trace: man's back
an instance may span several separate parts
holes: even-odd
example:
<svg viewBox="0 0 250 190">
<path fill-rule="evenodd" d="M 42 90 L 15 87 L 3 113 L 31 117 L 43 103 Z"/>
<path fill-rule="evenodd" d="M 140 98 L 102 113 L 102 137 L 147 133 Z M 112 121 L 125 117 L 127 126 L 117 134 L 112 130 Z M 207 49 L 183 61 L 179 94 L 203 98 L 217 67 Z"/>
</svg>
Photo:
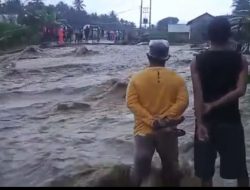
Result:
<svg viewBox="0 0 250 190">
<path fill-rule="evenodd" d="M 152 117 L 157 118 L 157 117 L 166 118 L 177 119 L 182 115 L 188 104 L 188 93 L 185 84 L 184 80 L 174 72 L 167 69 L 163 67 L 149 67 L 135 75 L 132 77 L 128 90 L 127 99 L 129 107 L 133 109 L 133 104 L 137 104 L 139 102 L 140 106 L 148 112 Z M 150 126 L 141 119 L 140 113 L 136 114 L 135 112 L 136 125 L 136 129 L 135 133 L 145 132 L 146 134 L 152 132 L 152 126 Z"/>
<path fill-rule="evenodd" d="M 204 102 L 209 103 L 217 100 L 224 96 L 228 93 L 236 88 L 239 75 L 242 69 L 242 59 L 240 54 L 234 51 L 230 51 L 224 50 L 226 51 L 208 51 L 202 54 L 197 57 L 197 69 L 200 75 Z M 225 105 L 220 107 L 214 110 L 208 115 L 209 119 L 215 119 L 224 120 L 228 121 L 229 119 L 240 120 L 239 113 L 239 104 L 237 100 Z"/>
<path fill-rule="evenodd" d="M 179 87 L 184 84 L 184 83 L 183 79 L 176 74 L 177 73 L 171 71 L 164 68 L 148 68 L 138 74 L 134 77 L 134 83 L 138 93 L 141 104 L 148 110 L 149 110 L 152 115 L 160 115 L 169 109 L 176 101 L 177 96 Z"/>
</svg>

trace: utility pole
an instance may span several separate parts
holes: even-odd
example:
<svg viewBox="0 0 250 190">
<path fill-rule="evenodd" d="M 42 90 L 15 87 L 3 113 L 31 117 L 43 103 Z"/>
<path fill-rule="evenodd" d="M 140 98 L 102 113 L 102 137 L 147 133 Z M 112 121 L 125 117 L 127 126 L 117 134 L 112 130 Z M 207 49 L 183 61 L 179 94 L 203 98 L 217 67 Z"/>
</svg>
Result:
<svg viewBox="0 0 250 190">
<path fill-rule="evenodd" d="M 142 18 L 143 4 L 143 0 L 141 0 L 140 14 L 140 30 L 142 27 Z"/>
<path fill-rule="evenodd" d="M 150 4 L 149 17 L 149 28 L 151 28 L 152 24 L 152 0 L 150 0 Z"/>
</svg>

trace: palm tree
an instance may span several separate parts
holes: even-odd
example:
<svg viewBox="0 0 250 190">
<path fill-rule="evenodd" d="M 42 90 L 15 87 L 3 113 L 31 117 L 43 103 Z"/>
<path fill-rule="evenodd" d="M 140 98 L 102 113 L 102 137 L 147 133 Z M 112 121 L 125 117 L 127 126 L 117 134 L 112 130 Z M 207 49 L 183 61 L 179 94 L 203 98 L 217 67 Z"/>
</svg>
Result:
<svg viewBox="0 0 250 190">
<path fill-rule="evenodd" d="M 81 11 L 84 10 L 85 4 L 84 5 L 84 0 L 74 0 L 74 4 L 75 8 L 77 11 Z"/>
<path fill-rule="evenodd" d="M 233 33 L 237 40 L 241 42 L 243 46 L 243 50 L 242 48 L 243 53 L 245 53 L 249 54 L 250 52 L 250 1 L 248 0 L 234 0 L 233 6 L 235 7 L 234 11 L 233 12 L 233 16 L 230 20 L 232 27 L 232 29 Z"/>
</svg>

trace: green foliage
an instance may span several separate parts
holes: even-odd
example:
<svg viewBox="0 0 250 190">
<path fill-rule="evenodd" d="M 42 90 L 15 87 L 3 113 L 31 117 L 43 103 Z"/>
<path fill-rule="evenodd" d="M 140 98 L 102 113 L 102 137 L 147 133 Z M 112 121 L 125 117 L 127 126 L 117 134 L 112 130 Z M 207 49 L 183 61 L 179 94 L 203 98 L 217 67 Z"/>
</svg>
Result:
<svg viewBox="0 0 250 190">
<path fill-rule="evenodd" d="M 1 8 L 0 11 L 1 13 L 10 14 L 21 14 L 23 10 L 23 3 L 22 5 L 21 0 L 8 0 L 4 3 L 0 3 Z"/>
<path fill-rule="evenodd" d="M 244 53 L 250 53 L 249 51 L 250 35 L 250 0 L 234 0 L 233 4 L 234 8 L 233 14 L 233 18 L 230 19 L 232 27 L 232 30 L 234 34 L 235 39 L 239 41 L 244 44 L 245 44 L 246 48 Z"/>
<path fill-rule="evenodd" d="M 168 30 L 168 24 L 177 24 L 179 21 L 179 19 L 175 17 L 169 17 L 165 18 L 159 21 L 157 25 L 157 28 L 160 30 Z"/>
<path fill-rule="evenodd" d="M 39 35 L 35 34 L 34 33 L 33 29 L 29 27 L 21 26 L 13 25 L 15 24 L 0 23 L 0 45 L 1 43 L 0 49 L 7 49 L 16 46 L 32 44 L 35 44 L 39 42 Z"/>
<path fill-rule="evenodd" d="M 66 24 L 73 26 L 74 28 L 78 28 L 82 27 L 87 24 L 99 25 L 106 29 L 112 30 L 123 29 L 130 29 L 135 27 L 134 23 L 124 20 L 120 20 L 117 16 L 113 10 L 110 14 L 98 15 L 96 13 L 88 14 L 84 9 L 85 5 L 83 0 L 73 0 L 74 8 L 66 4 L 62 1 L 57 4 L 56 6 L 52 5 L 46 6 L 42 0 L 29 0 L 27 4 L 22 4 L 20 0 L 5 0 L 7 1 L 0 6 L 0 11 L 3 10 L 5 14 L 18 14 L 19 16 L 18 22 L 22 25 L 31 26 L 34 28 L 41 29 L 42 26 L 55 23 L 59 20 L 64 20 L 64 24 L 68 23 Z"/>
<path fill-rule="evenodd" d="M 60 24 L 70 25 L 71 26 L 78 29 L 82 27 L 87 24 L 98 25 L 107 30 L 116 30 L 121 29 L 126 30 L 130 30 L 134 28 L 135 24 L 122 19 L 120 21 L 114 11 L 109 14 L 97 15 L 96 13 L 88 14 L 84 9 L 84 0 L 74 0 L 74 7 L 67 5 L 63 1 L 59 2 L 56 6 L 52 5 L 45 5 L 42 0 L 30 0 L 24 4 L 23 4 L 21 0 L 7 0 L 0 4 L 0 13 L 9 14 L 18 14 L 18 24 L 21 26 L 17 26 L 9 24 L 1 24 L 1 31 L 0 40 L 1 45 L 4 44 L 4 45 L 0 47 L 11 46 L 20 43 L 26 43 L 35 42 L 39 41 L 42 29 L 45 26 L 57 26 Z M 29 38 L 25 39 L 28 34 Z"/>
<path fill-rule="evenodd" d="M 233 0 L 233 8 L 234 6 L 233 14 L 236 15 L 244 16 L 249 15 L 250 7 L 250 0 Z"/>
<path fill-rule="evenodd" d="M 74 6 L 77 11 L 83 11 L 85 6 L 84 1 L 82 0 L 74 0 Z"/>
</svg>

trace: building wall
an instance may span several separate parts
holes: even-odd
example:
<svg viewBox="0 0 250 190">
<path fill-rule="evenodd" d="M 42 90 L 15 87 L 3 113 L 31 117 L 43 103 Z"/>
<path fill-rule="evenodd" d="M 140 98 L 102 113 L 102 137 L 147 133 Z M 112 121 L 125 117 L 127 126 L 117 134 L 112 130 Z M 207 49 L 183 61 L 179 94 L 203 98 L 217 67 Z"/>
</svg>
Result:
<svg viewBox="0 0 250 190">
<path fill-rule="evenodd" d="M 204 16 L 194 21 L 190 25 L 191 30 L 190 35 L 190 42 L 195 43 L 202 43 L 207 41 L 208 39 L 207 32 L 210 21 L 214 18 L 208 15 L 204 15 Z"/>
<path fill-rule="evenodd" d="M 190 31 L 190 26 L 189 26 L 185 24 L 169 24 L 168 27 L 168 32 L 173 33 L 171 32 L 176 33 L 189 33 Z"/>
<path fill-rule="evenodd" d="M 185 33 L 168 33 L 168 41 L 171 43 L 188 43 L 189 41 L 189 33 L 187 32 Z"/>
</svg>

